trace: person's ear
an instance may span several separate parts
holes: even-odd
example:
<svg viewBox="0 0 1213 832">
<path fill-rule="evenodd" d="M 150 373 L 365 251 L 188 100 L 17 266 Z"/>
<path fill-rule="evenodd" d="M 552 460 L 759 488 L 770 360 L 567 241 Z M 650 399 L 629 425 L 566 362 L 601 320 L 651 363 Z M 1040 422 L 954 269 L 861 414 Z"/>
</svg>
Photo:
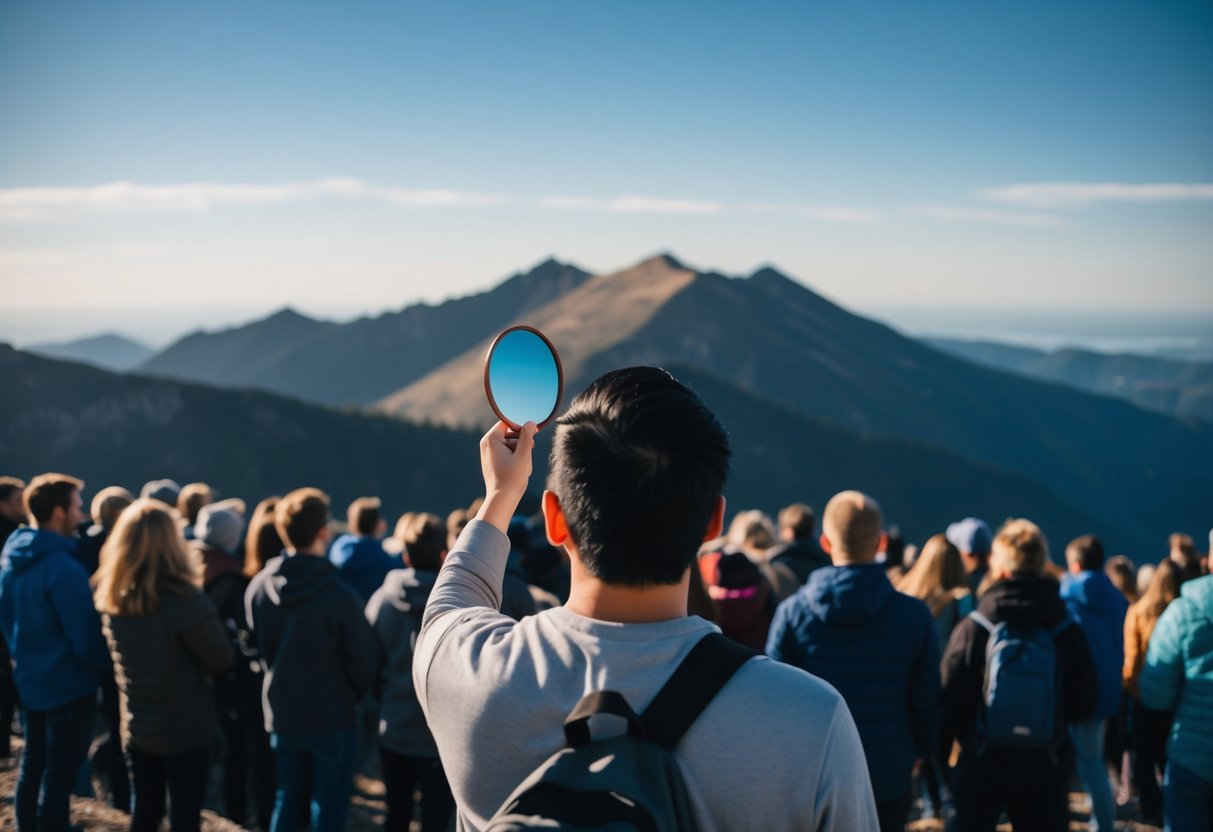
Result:
<svg viewBox="0 0 1213 832">
<path fill-rule="evenodd" d="M 832 545 L 826 534 L 822 533 L 819 539 L 819 543 L 823 551 L 827 554 L 832 554 Z"/>
<path fill-rule="evenodd" d="M 443 550 L 439 555 L 439 559 L 440 565 L 444 563 L 449 553 L 449 550 Z"/>
<path fill-rule="evenodd" d="M 545 524 L 545 531 L 548 542 L 554 547 L 562 547 L 570 537 L 566 519 L 556 494 L 546 489 L 542 497 L 541 506 Z"/>
<path fill-rule="evenodd" d="M 723 529 L 726 505 L 725 497 L 721 494 L 718 498 L 703 539 L 704 543 L 717 539 L 722 535 Z"/>
<path fill-rule="evenodd" d="M 878 545 L 877 552 L 887 552 L 889 539 L 887 532 L 882 532 Z"/>
</svg>

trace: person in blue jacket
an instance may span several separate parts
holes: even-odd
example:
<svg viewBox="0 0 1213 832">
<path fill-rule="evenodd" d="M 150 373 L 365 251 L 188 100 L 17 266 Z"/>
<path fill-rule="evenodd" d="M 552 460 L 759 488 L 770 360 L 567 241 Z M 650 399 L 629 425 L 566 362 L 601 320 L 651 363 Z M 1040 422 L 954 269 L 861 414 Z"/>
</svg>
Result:
<svg viewBox="0 0 1213 832">
<path fill-rule="evenodd" d="M 1070 615 L 1081 625 L 1094 661 L 1098 683 L 1097 702 L 1092 714 L 1072 725 L 1070 730 L 1076 753 L 1076 769 L 1092 801 L 1092 829 L 1108 832 L 1113 829 L 1115 806 L 1104 758 L 1106 721 L 1119 711 L 1123 694 L 1121 673 L 1124 653 L 1124 621 L 1129 603 L 1104 572 L 1104 552 L 1101 542 L 1093 535 L 1085 535 L 1070 542 L 1066 549 L 1067 573 L 1062 580 L 1060 594 Z"/>
<path fill-rule="evenodd" d="M 1167 832 L 1213 829 L 1213 575 L 1184 582 L 1179 596 L 1162 614 L 1150 638 L 1145 663 L 1139 681 L 1141 700 L 1149 708 L 1176 712 L 1168 744 L 1168 759 L 1164 787 L 1164 819 Z"/>
<path fill-rule="evenodd" d="M 778 606 L 771 627 L 765 652 L 772 658 L 801 668 L 833 685 L 843 697 L 855 721 L 866 756 L 882 832 L 903 830 L 912 798 L 912 771 L 931 755 L 938 736 L 940 715 L 940 651 L 931 614 L 924 602 L 893 590 L 883 565 L 874 561 L 884 542 L 880 508 L 872 498 L 856 491 L 845 491 L 832 498 L 823 514 L 821 546 L 831 557 L 835 566 L 813 570 L 806 585 Z"/>
<path fill-rule="evenodd" d="M 397 562 L 383 550 L 382 538 L 386 530 L 386 523 L 381 513 L 381 501 L 376 497 L 360 497 L 351 503 L 347 512 L 349 532 L 340 536 L 332 543 L 328 554 L 330 562 L 338 568 L 338 578 L 357 592 L 365 606 L 371 596 L 382 584 L 387 574 L 397 567 Z"/>
<path fill-rule="evenodd" d="M 81 480 L 52 472 L 33 479 L 24 495 L 31 526 L 13 531 L 0 555 L 0 627 L 12 655 L 14 679 L 22 704 L 25 745 L 14 800 L 18 832 L 59 832 L 68 828 L 70 789 L 86 757 L 92 734 L 97 694 L 104 676 L 113 672 L 92 597 L 87 573 L 74 557 L 75 541 L 69 538 L 84 521 Z"/>
</svg>

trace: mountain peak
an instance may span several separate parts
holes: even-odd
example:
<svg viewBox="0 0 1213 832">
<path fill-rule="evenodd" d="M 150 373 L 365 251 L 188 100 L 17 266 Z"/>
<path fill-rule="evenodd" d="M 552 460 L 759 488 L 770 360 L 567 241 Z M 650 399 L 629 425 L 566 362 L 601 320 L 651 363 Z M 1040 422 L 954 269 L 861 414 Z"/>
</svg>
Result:
<svg viewBox="0 0 1213 832">
<path fill-rule="evenodd" d="M 309 320 L 314 320 L 299 312 L 289 305 L 278 310 L 265 318 L 264 321 L 279 321 L 284 322 L 288 321 Z"/>
<path fill-rule="evenodd" d="M 684 270 L 688 268 L 681 262 L 670 252 L 661 252 L 638 263 L 635 268 L 642 268 L 655 266 L 659 266 L 667 269 L 680 270 Z"/>
<path fill-rule="evenodd" d="M 757 280 L 761 282 L 770 281 L 783 281 L 794 282 L 791 278 L 770 265 L 764 265 L 753 272 L 750 276 L 750 280 Z"/>
</svg>

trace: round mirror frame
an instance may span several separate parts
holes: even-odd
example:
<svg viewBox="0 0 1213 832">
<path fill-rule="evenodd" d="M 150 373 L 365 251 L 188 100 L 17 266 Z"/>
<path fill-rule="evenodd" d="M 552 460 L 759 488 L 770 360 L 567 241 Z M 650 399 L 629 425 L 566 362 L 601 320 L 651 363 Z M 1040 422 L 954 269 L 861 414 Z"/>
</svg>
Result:
<svg viewBox="0 0 1213 832">
<path fill-rule="evenodd" d="M 484 387 L 489 404 L 496 416 L 512 430 L 519 431 L 522 426 L 505 417 L 494 398 L 490 381 L 490 368 L 493 355 L 500 342 L 509 334 L 516 331 L 530 332 L 542 340 L 549 350 L 554 362 L 557 376 L 557 390 L 556 399 L 550 414 L 537 424 L 537 429 L 542 428 L 551 422 L 556 416 L 563 398 L 564 384 L 564 376 L 562 363 L 558 353 L 551 341 L 539 329 L 526 325 L 515 325 L 505 329 L 496 336 L 488 348 L 484 363 Z"/>
</svg>

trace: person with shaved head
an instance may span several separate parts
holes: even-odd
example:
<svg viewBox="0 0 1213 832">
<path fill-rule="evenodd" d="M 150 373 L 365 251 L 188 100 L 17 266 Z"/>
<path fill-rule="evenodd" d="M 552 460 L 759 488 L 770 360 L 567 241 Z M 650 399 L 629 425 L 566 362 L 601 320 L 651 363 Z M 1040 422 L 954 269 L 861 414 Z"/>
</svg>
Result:
<svg viewBox="0 0 1213 832">
<path fill-rule="evenodd" d="M 877 502 L 859 491 L 845 491 L 831 498 L 823 514 L 821 546 L 831 557 L 834 566 L 814 570 L 803 588 L 778 606 L 765 650 L 771 658 L 800 667 L 832 684 L 845 699 L 857 726 L 866 756 L 882 832 L 903 829 L 911 803 L 913 770 L 932 753 L 938 728 L 940 687 L 938 667 L 940 656 L 932 615 L 923 601 L 895 592 L 876 556 L 884 545 L 883 518 Z"/>
</svg>

